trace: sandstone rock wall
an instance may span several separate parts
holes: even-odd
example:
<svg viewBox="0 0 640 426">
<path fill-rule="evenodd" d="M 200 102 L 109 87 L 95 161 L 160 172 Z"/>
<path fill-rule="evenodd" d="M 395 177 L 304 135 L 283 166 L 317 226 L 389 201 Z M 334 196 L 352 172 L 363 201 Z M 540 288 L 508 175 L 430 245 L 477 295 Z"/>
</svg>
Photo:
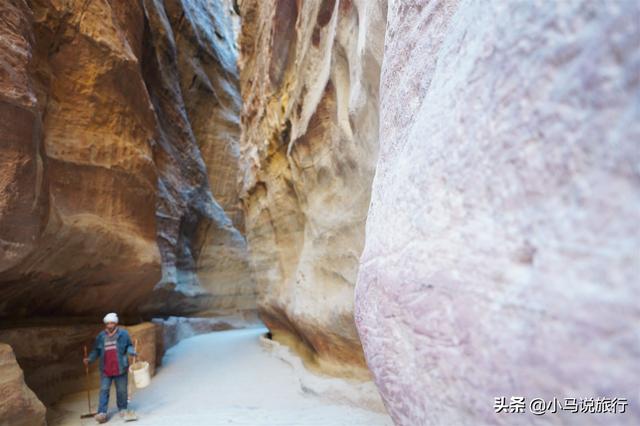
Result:
<svg viewBox="0 0 640 426">
<path fill-rule="evenodd" d="M 141 7 L 132 7 L 127 16 L 115 15 L 105 1 L 62 3 L 34 1 L 29 8 L 24 1 L 12 0 L 2 3 L 2 43 L 13 48 L 2 50 L 3 69 L 1 90 L 3 138 L 10 137 L 10 143 L 2 146 L 2 176 L 2 208 L 0 215 L 2 238 L 0 262 L 2 275 L 0 316 L 23 315 L 35 311 L 90 311 L 111 294 L 120 293 L 119 308 L 130 309 L 140 289 L 149 289 L 159 277 L 159 253 L 156 245 L 154 212 L 156 177 L 151 144 L 155 123 L 139 68 L 136 53 L 140 54 L 142 25 L 130 25 L 143 19 Z"/>
<path fill-rule="evenodd" d="M 255 308 L 255 286 L 248 267 L 245 239 L 240 231 L 244 226 L 239 201 L 238 149 L 240 99 L 238 89 L 237 57 L 233 17 L 235 13 L 228 1 L 213 1 L 197 0 L 185 2 L 178 0 L 160 2 L 144 0 L 144 4 L 150 32 L 144 38 L 151 41 L 142 68 L 160 128 L 155 160 L 160 172 L 156 219 L 159 227 L 158 242 L 162 255 L 162 278 L 153 299 L 145 308 L 155 312 L 174 313 L 209 310 L 248 309 Z"/>
<path fill-rule="evenodd" d="M 12 350 L 10 346 L 6 344 L 0 343 L 0 426 L 41 426 L 46 425 L 45 416 L 45 408 L 32 391 L 28 388 L 24 382 L 22 371 L 15 358 Z"/>
<path fill-rule="evenodd" d="M 87 345 L 89 351 L 94 338 L 101 329 L 99 324 L 89 325 L 31 326 L 24 326 L 0 330 L 0 342 L 11 345 L 24 373 L 26 382 L 42 402 L 48 405 L 54 402 L 62 395 L 81 391 L 86 388 L 86 383 L 84 367 L 82 363 L 83 351 L 83 345 Z M 92 372 L 95 378 L 96 369 L 94 365 Z"/>
<path fill-rule="evenodd" d="M 24 380 L 40 401 L 49 406 L 65 395 L 85 390 L 87 385 L 84 366 L 82 362 L 84 345 L 90 351 L 97 335 L 102 329 L 101 324 L 75 325 L 62 324 L 58 325 L 32 325 L 0 329 L 0 342 L 11 346 L 24 373 Z M 147 321 L 134 326 L 125 326 L 137 346 L 141 359 L 150 363 L 151 374 L 155 374 L 155 369 L 159 362 L 156 357 L 158 344 L 156 337 L 158 325 Z M 93 363 L 90 368 L 90 382 L 96 389 L 99 385 L 98 363 Z"/>
<path fill-rule="evenodd" d="M 240 106 L 231 5 L 225 1 L 151 1 L 96 0 L 92 1 L 8 0 L 0 3 L 0 132 L 3 142 L 0 153 L 0 317 L 39 315 L 92 315 L 114 310 L 124 313 L 174 313 L 254 307 L 254 285 L 248 269 L 238 186 L 238 113 Z"/>
<path fill-rule="evenodd" d="M 335 374 L 364 374 L 364 361 L 353 319 L 353 292 L 359 258 L 364 239 L 364 226 L 377 151 L 378 104 L 378 85 L 384 33 L 385 5 L 381 2 L 334 0 L 313 1 L 275 0 L 239 0 L 242 25 L 240 40 L 240 81 L 243 100 L 241 148 L 243 183 L 242 197 L 246 212 L 246 226 L 252 265 L 258 285 L 260 315 L 276 339 L 298 347 L 310 365 Z"/>
<path fill-rule="evenodd" d="M 638 4 L 631 1 L 603 2 L 581 1 L 559 2 L 443 0 L 445 1 L 390 1 L 380 93 L 380 151 L 356 292 L 356 319 L 367 360 L 392 417 L 398 425 L 557 424 L 637 424 L 640 418 L 637 402 L 640 312 L 639 261 L 640 186 L 639 113 L 640 102 Z M 494 397 L 625 397 L 630 400 L 626 415 L 560 414 L 494 414 Z"/>
<path fill-rule="evenodd" d="M 156 367 L 160 364 L 160 360 L 156 356 L 159 343 L 156 339 L 157 337 L 157 325 L 151 322 L 145 322 L 132 326 L 124 327 L 129 333 L 138 354 L 138 359 L 149 363 L 150 372 L 152 376 L 156 374 Z"/>
</svg>

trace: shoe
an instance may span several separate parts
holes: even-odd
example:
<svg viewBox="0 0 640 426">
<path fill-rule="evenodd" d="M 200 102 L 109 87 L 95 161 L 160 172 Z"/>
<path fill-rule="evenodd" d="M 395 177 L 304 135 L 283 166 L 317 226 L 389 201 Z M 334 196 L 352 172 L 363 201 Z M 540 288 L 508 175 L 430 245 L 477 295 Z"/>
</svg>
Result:
<svg viewBox="0 0 640 426">
<path fill-rule="evenodd" d="M 104 413 L 99 413 L 93 418 L 99 423 L 105 423 L 107 420 L 107 415 Z"/>
<path fill-rule="evenodd" d="M 123 410 L 125 409 L 119 411 L 119 416 L 122 418 L 124 418 L 127 412 L 127 410 Z"/>
<path fill-rule="evenodd" d="M 124 421 L 127 422 L 138 420 L 138 418 L 136 414 L 133 410 L 129 409 L 130 410 L 127 410 L 124 417 Z"/>
</svg>

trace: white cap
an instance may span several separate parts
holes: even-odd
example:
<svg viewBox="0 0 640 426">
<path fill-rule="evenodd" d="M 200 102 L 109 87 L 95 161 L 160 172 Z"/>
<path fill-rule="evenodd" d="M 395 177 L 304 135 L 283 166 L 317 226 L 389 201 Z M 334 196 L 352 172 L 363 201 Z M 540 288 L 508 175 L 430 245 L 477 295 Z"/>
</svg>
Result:
<svg viewBox="0 0 640 426">
<path fill-rule="evenodd" d="M 118 317 L 116 313 L 109 313 L 104 317 L 103 321 L 105 324 L 108 323 L 118 323 Z"/>
</svg>

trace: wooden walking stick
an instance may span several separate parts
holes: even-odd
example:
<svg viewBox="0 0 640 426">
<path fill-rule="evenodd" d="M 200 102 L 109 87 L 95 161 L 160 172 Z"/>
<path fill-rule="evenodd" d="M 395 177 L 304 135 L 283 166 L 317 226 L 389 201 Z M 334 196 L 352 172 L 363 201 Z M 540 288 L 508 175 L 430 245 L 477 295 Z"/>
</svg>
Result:
<svg viewBox="0 0 640 426">
<path fill-rule="evenodd" d="M 85 418 L 94 417 L 97 413 L 93 413 L 91 409 L 90 390 L 89 369 L 88 364 L 85 364 L 86 385 L 87 387 L 87 396 L 88 408 L 89 412 L 86 414 L 81 415 L 81 418 Z M 83 347 L 84 351 L 84 355 L 83 362 L 84 364 L 84 358 L 85 360 L 88 356 L 87 351 L 87 347 L 85 344 Z"/>
<path fill-rule="evenodd" d="M 132 402 L 131 401 L 132 395 L 132 386 L 129 386 L 128 389 L 128 403 Z M 134 341 L 134 351 L 137 355 L 137 345 L 138 341 L 137 337 Z M 133 358 L 133 362 L 132 367 L 137 361 L 137 356 L 134 356 Z M 129 380 L 129 384 L 131 384 L 131 380 Z"/>
<path fill-rule="evenodd" d="M 138 341 L 137 337 L 134 341 L 134 353 L 135 351 L 136 355 L 133 356 L 133 362 L 132 366 L 136 364 L 138 359 L 137 354 Z M 132 390 L 131 391 L 132 387 L 130 386 L 129 385 L 128 394 L 128 402 L 131 402 Z"/>
<path fill-rule="evenodd" d="M 138 417 L 136 413 L 132 409 L 128 409 L 125 414 L 124 419 L 125 422 L 136 421 L 138 420 Z M 134 360 L 134 366 L 137 361 L 137 355 L 138 339 L 136 338 L 134 342 L 134 351 L 136 354 L 133 358 Z M 132 388 L 130 385 L 128 388 L 128 403 L 130 403 L 132 398 Z"/>
</svg>

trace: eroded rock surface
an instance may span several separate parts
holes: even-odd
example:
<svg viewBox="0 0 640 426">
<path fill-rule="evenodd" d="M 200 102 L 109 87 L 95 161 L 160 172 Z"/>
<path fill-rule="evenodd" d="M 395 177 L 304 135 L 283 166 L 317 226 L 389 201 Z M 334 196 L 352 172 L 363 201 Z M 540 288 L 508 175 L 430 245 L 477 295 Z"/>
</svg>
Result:
<svg viewBox="0 0 640 426">
<path fill-rule="evenodd" d="M 41 426 L 46 425 L 45 418 L 45 408 L 32 391 L 25 384 L 22 371 L 16 360 L 11 347 L 6 344 L 0 343 L 0 425 L 5 426 Z"/>
<path fill-rule="evenodd" d="M 238 194 L 238 113 L 240 106 L 231 5 L 224 1 L 93 1 L 7 0 L 0 5 L 0 64 L 0 134 L 4 141 L 0 151 L 0 317 L 60 314 L 88 315 L 113 310 L 123 313 L 150 312 L 186 313 L 196 311 L 254 307 L 254 285 L 249 273 Z"/>
<path fill-rule="evenodd" d="M 259 294 L 259 313 L 276 339 L 297 346 L 311 364 L 333 374 L 357 374 L 364 361 L 353 319 L 353 290 L 364 237 L 364 223 L 368 207 L 377 149 L 379 71 L 383 44 L 385 7 L 382 2 L 328 0 L 321 1 L 247 0 L 239 2 L 242 21 L 240 44 L 241 91 L 243 96 L 241 151 L 247 236 Z"/>
<path fill-rule="evenodd" d="M 0 342 L 10 345 L 24 373 L 24 380 L 40 401 L 49 406 L 57 401 L 61 396 L 85 390 L 87 385 L 84 366 L 82 362 L 84 345 L 90 351 L 97 335 L 104 328 L 97 322 L 96 324 L 25 325 L 18 327 L 0 329 Z M 155 367 L 159 362 L 156 356 L 158 346 L 156 339 L 158 325 L 147 321 L 133 326 L 121 326 L 128 330 L 143 360 L 149 362 L 151 374 L 155 374 Z M 89 382 L 95 387 L 99 386 L 99 371 L 97 362 L 91 365 Z"/>
<path fill-rule="evenodd" d="M 156 218 L 159 227 L 158 242 L 162 255 L 163 274 L 158 291 L 146 309 L 166 313 L 255 308 L 255 286 L 249 270 L 246 243 L 242 232 L 244 223 L 239 201 L 238 149 L 240 100 L 239 94 L 235 26 L 237 17 L 229 1 L 212 1 L 198 0 L 186 2 L 175 0 L 163 2 L 144 0 L 144 6 L 150 29 L 145 38 L 151 41 L 143 66 L 143 72 L 160 126 L 156 159 L 160 175 Z"/>
<path fill-rule="evenodd" d="M 631 1 L 606 2 L 452 1 L 390 1 L 380 99 L 380 151 L 357 286 L 356 319 L 368 363 L 395 423 L 401 425 L 442 425 L 513 424 L 517 415 L 519 424 L 636 424 L 640 417 L 636 401 L 640 372 L 638 252 L 640 247 L 636 224 L 640 222 L 640 149 L 639 108 L 640 103 L 638 5 Z M 575 414 L 567 411 L 541 416 L 493 413 L 495 396 L 535 398 L 628 397 L 627 415 Z"/>
<path fill-rule="evenodd" d="M 159 254 L 155 240 L 154 212 L 156 177 L 151 144 L 155 123 L 136 55 L 141 49 L 141 27 L 126 24 L 125 18 L 142 21 L 143 9 L 132 7 L 128 16 L 116 16 L 106 2 L 96 1 L 83 8 L 81 1 L 66 3 L 33 2 L 30 9 L 24 1 L 2 2 L 2 42 L 14 48 L 2 50 L 3 62 L 11 67 L 3 67 L 1 96 L 2 108 L 2 137 L 10 137 L 10 144 L 3 145 L 2 170 L 2 208 L 0 216 L 2 239 L 0 316 L 61 310 L 88 312 L 110 295 L 121 293 L 117 306 L 128 310 L 142 289 L 149 291 L 159 277 Z"/>
</svg>

